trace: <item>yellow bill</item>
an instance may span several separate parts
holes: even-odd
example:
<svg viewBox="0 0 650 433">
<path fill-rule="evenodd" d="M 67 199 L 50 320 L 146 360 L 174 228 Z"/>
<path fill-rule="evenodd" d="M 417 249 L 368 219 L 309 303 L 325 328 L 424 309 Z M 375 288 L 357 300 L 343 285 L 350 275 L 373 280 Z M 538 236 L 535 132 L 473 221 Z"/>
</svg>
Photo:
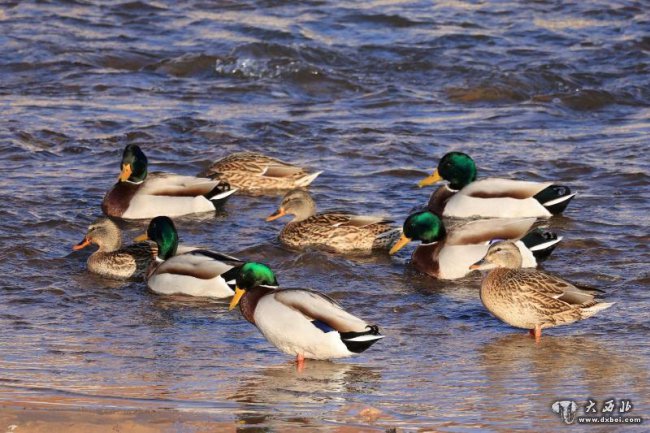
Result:
<svg viewBox="0 0 650 433">
<path fill-rule="evenodd" d="M 133 240 L 137 242 L 142 242 L 150 239 L 149 238 L 147 234 L 148 233 L 145 233 L 138 236 Z"/>
<path fill-rule="evenodd" d="M 409 238 L 402 234 L 400 239 L 396 242 L 390 250 L 389 253 L 390 255 L 394 254 L 401 249 L 410 242 L 413 240 Z"/>
<path fill-rule="evenodd" d="M 123 182 L 128 180 L 132 173 L 132 168 L 130 164 L 122 164 L 122 169 L 120 174 L 118 178 L 119 181 Z"/>
<path fill-rule="evenodd" d="M 237 287 L 236 287 L 234 296 L 233 297 L 230 303 L 229 307 L 229 311 L 230 311 L 235 308 L 238 304 L 241 298 L 245 293 L 246 291 Z"/>
<path fill-rule="evenodd" d="M 443 180 L 438 171 L 438 169 L 436 169 L 431 175 L 421 180 L 418 184 L 419 188 L 420 187 L 431 185 L 442 180 Z"/>
</svg>

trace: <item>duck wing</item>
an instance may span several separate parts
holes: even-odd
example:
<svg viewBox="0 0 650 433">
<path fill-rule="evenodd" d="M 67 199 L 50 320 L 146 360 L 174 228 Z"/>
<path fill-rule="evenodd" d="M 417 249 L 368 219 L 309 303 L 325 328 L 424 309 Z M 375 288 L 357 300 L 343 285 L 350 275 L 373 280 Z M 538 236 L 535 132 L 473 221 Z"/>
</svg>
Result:
<svg viewBox="0 0 650 433">
<path fill-rule="evenodd" d="M 274 292 L 272 295 L 276 301 L 283 304 L 288 307 L 298 311 L 309 320 L 313 322 L 317 321 L 330 327 L 340 333 L 359 332 L 366 332 L 370 326 L 366 322 L 355 316 L 347 312 L 334 300 L 328 296 L 316 291 L 305 289 L 281 289 Z"/>
<path fill-rule="evenodd" d="M 220 260 L 216 259 L 210 254 L 205 254 L 206 250 L 195 250 L 188 253 L 174 256 L 159 265 L 155 272 L 157 275 L 164 274 L 169 274 L 189 276 L 204 280 L 210 280 L 227 272 L 235 266 L 233 263 L 242 263 L 238 261 L 234 262 L 230 259 L 226 260 Z M 211 253 L 219 255 L 219 253 L 215 253 Z"/>
<path fill-rule="evenodd" d="M 591 292 L 583 290 L 556 276 L 532 269 L 521 269 L 516 274 L 517 283 L 520 290 L 533 294 L 537 297 L 546 298 L 544 302 L 549 302 L 550 298 L 561 302 L 566 306 L 579 306 L 583 307 L 591 305 L 595 303 L 595 295 Z"/>
<path fill-rule="evenodd" d="M 505 179 L 491 178 L 487 178 L 470 183 L 457 193 L 476 198 L 503 198 L 526 199 L 531 197 L 548 187 L 552 185 L 552 182 L 534 182 Z"/>
<path fill-rule="evenodd" d="M 156 196 L 193 197 L 204 195 L 211 192 L 217 186 L 218 181 L 209 179 L 190 176 L 185 176 L 159 172 L 155 172 L 148 175 L 140 191 L 141 193 Z"/>
<path fill-rule="evenodd" d="M 446 245 L 469 245 L 484 244 L 492 240 L 498 239 L 509 240 L 515 240 L 524 236 L 534 224 L 537 218 L 495 218 L 472 221 L 453 228 L 447 234 Z"/>
</svg>

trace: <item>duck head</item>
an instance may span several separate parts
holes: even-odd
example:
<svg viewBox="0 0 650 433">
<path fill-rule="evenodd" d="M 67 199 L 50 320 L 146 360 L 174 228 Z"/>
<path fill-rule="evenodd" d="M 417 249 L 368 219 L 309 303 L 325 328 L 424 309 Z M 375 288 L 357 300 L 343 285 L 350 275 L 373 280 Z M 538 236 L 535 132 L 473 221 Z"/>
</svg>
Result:
<svg viewBox="0 0 650 433">
<path fill-rule="evenodd" d="M 121 163 L 121 172 L 118 179 L 119 182 L 142 183 L 145 179 L 147 175 L 147 171 L 148 161 L 146 156 L 137 144 L 130 144 L 125 147 Z"/>
<path fill-rule="evenodd" d="M 178 247 L 178 234 L 173 222 L 169 217 L 163 216 L 159 216 L 152 219 L 150 222 L 146 233 L 135 238 L 135 241 L 141 241 L 150 240 L 156 242 L 158 249 L 158 259 L 166 260 L 175 255 Z"/>
<path fill-rule="evenodd" d="M 265 221 L 272 221 L 286 215 L 294 215 L 294 219 L 291 221 L 301 221 L 315 214 L 316 212 L 316 204 L 308 192 L 303 189 L 295 189 L 290 191 L 284 196 L 280 205 L 279 209 L 267 217 Z"/>
<path fill-rule="evenodd" d="M 254 262 L 248 262 L 241 266 L 236 278 L 236 286 L 234 295 L 229 306 L 229 310 L 234 309 L 238 304 L 241 298 L 246 292 L 246 291 L 258 286 L 272 286 L 277 287 L 278 283 L 275 275 L 271 269 L 265 264 Z"/>
<path fill-rule="evenodd" d="M 488 270 L 496 268 L 503 268 L 516 269 L 521 267 L 522 263 L 522 257 L 519 249 L 512 241 L 500 241 L 492 244 L 489 248 L 486 254 L 482 259 L 470 266 L 470 269 L 475 270 Z"/>
<path fill-rule="evenodd" d="M 83 240 L 77 244 L 73 246 L 73 250 L 78 251 L 92 244 L 95 244 L 99 246 L 99 251 L 103 251 L 108 252 L 118 250 L 121 246 L 121 236 L 119 228 L 114 222 L 107 218 L 100 218 L 94 222 L 89 226 L 86 234 Z"/>
<path fill-rule="evenodd" d="M 442 180 L 448 180 L 450 189 L 459 190 L 470 183 L 476 180 L 477 171 L 476 166 L 472 158 L 467 154 L 460 152 L 449 152 L 443 156 L 433 174 L 419 182 L 417 186 L 421 187 L 433 184 Z"/>
<path fill-rule="evenodd" d="M 403 232 L 400 240 L 395 243 L 389 252 L 392 255 L 398 251 L 411 241 L 418 240 L 425 244 L 433 243 L 443 239 L 446 233 L 442 220 L 436 215 L 429 211 L 422 211 L 411 214 L 406 220 L 403 226 Z"/>
</svg>

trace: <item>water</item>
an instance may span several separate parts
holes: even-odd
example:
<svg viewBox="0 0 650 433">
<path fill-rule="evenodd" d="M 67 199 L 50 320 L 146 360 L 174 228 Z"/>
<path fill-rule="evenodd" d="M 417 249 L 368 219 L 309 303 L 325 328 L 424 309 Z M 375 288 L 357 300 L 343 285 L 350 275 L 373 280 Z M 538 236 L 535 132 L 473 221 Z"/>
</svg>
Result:
<svg viewBox="0 0 650 433">
<path fill-rule="evenodd" d="M 184 2 L 57 1 L 4 3 L 0 8 L 0 167 L 2 171 L 0 243 L 0 398 L 4 405 L 149 411 L 168 409 L 250 431 L 298 428 L 327 431 L 432 429 L 436 431 L 554 431 L 563 427 L 549 406 L 557 399 L 632 399 L 633 415 L 650 417 L 648 394 L 650 281 L 648 140 L 650 109 L 648 14 L 641 2 L 385 2 Z M 101 199 L 118 174 L 120 153 L 128 142 L 142 145 L 154 168 L 194 175 L 215 159 L 237 150 L 261 151 L 324 172 L 311 187 L 320 209 L 343 208 L 402 219 L 415 207 L 426 202 L 429 192 L 415 187 L 446 151 L 461 150 L 475 156 L 482 176 L 563 181 L 579 193 L 564 215 L 550 220 L 550 226 L 566 238 L 543 267 L 566 278 L 602 288 L 616 306 L 583 323 L 547 331 L 540 345 L 488 315 L 478 300 L 479 274 L 454 282 L 437 282 L 408 268 L 406 251 L 393 258 L 380 254 L 365 258 L 343 257 L 317 251 L 297 253 L 282 249 L 276 238 L 282 223 L 264 223 L 281 198 L 234 196 L 223 213 L 176 220 L 182 240 L 271 264 L 282 285 L 312 287 L 334 296 L 351 311 L 381 326 L 387 337 L 356 359 L 309 363 L 302 374 L 236 312 L 228 313 L 224 302 L 159 297 L 148 292 L 142 283 L 121 283 L 94 277 L 84 269 L 88 253 L 70 251 L 100 210 Z M 146 222 L 123 224 L 128 240 L 140 233 Z M 623 431 L 623 426 L 591 427 L 584 431 Z"/>
</svg>

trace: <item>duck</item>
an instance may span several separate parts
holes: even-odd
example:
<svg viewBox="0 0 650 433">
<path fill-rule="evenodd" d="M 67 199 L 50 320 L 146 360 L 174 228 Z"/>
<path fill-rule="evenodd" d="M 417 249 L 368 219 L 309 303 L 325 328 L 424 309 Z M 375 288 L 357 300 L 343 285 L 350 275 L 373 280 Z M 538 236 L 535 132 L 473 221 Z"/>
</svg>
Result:
<svg viewBox="0 0 650 433">
<path fill-rule="evenodd" d="M 106 194 L 102 203 L 102 211 L 109 217 L 128 219 L 147 219 L 162 215 L 173 217 L 196 213 L 214 211 L 221 208 L 227 199 L 237 190 L 230 187 L 229 183 L 210 179 L 159 172 L 148 173 L 148 161 L 146 156 L 139 146 L 134 144 L 129 144 L 124 148 L 121 164 L 121 172 L 116 183 Z"/>
<path fill-rule="evenodd" d="M 148 269 L 158 252 L 154 243 L 141 242 L 122 247 L 121 229 L 110 219 L 101 217 L 90 224 L 86 234 L 81 242 L 73 246 L 73 250 L 77 251 L 94 244 L 100 247 L 87 258 L 87 267 L 89 271 L 104 277 L 118 280 L 143 279 Z"/>
<path fill-rule="evenodd" d="M 480 217 L 487 218 L 519 218 L 526 217 L 547 218 L 562 213 L 576 194 L 571 192 L 570 187 L 549 182 L 535 182 L 494 178 L 476 180 L 477 174 L 476 164 L 470 156 L 461 152 L 449 152 L 443 156 L 433 174 L 417 183 L 420 188 L 444 180 L 449 181 L 432 193 L 427 208 L 440 216 L 460 218 Z"/>
<path fill-rule="evenodd" d="M 347 212 L 335 211 L 316 213 L 316 203 L 307 191 L 303 189 L 294 189 L 285 194 L 278 210 L 267 217 L 265 221 L 272 221 L 287 215 L 295 216 L 282 230 L 279 236 L 280 241 L 285 245 L 291 248 L 300 249 L 311 246 L 322 247 L 339 253 L 368 252 L 377 249 L 389 249 L 399 238 L 401 230 L 393 225 L 393 221 L 378 216 L 355 215 Z"/>
<path fill-rule="evenodd" d="M 473 269 L 490 271 L 481 282 L 480 299 L 487 310 L 498 319 L 514 327 L 528 329 L 538 343 L 541 341 L 542 329 L 569 324 L 588 318 L 601 311 L 611 307 L 614 303 L 602 302 L 596 299 L 600 290 L 579 288 L 557 276 L 534 269 L 522 269 L 522 259 L 520 249 L 511 241 L 502 241 L 492 244 L 483 258 L 470 266 Z"/>
<path fill-rule="evenodd" d="M 235 293 L 229 305 L 229 311 L 239 305 L 241 313 L 246 320 L 255 325 L 265 338 L 279 350 L 289 355 L 295 356 L 299 368 L 303 366 L 305 359 L 327 360 L 352 356 L 362 352 L 384 337 L 379 331 L 378 326 L 370 324 L 344 310 L 336 301 L 322 293 L 310 289 L 298 288 L 279 288 L 276 276 L 267 265 L 256 262 L 248 262 L 241 267 L 237 273 Z"/>
<path fill-rule="evenodd" d="M 166 216 L 159 216 L 151 220 L 145 233 L 137 237 L 136 241 L 150 240 L 156 243 L 157 249 L 157 254 L 154 261 L 148 270 L 146 278 L 148 288 L 153 292 L 162 295 L 184 295 L 197 297 L 226 298 L 233 296 L 236 271 L 245 262 L 230 255 L 206 249 L 196 248 L 178 254 L 178 234 L 172 219 Z"/>
<path fill-rule="evenodd" d="M 485 255 L 492 241 L 502 239 L 512 240 L 521 252 L 524 267 L 537 267 L 538 261 L 546 259 L 563 238 L 555 233 L 538 228 L 533 228 L 536 218 L 474 220 L 457 225 L 448 230 L 439 216 L 430 211 L 419 211 L 412 214 L 404 221 L 402 238 L 390 249 L 389 254 L 393 255 L 410 242 L 416 240 L 422 242 L 413 252 L 411 262 L 418 271 L 439 279 L 450 280 L 464 277 L 470 273 L 469 266 Z"/>
<path fill-rule="evenodd" d="M 309 173 L 303 168 L 257 152 L 235 152 L 215 162 L 200 175 L 224 181 L 243 192 L 261 192 L 277 190 L 285 190 L 309 186 L 323 171 Z"/>
</svg>

